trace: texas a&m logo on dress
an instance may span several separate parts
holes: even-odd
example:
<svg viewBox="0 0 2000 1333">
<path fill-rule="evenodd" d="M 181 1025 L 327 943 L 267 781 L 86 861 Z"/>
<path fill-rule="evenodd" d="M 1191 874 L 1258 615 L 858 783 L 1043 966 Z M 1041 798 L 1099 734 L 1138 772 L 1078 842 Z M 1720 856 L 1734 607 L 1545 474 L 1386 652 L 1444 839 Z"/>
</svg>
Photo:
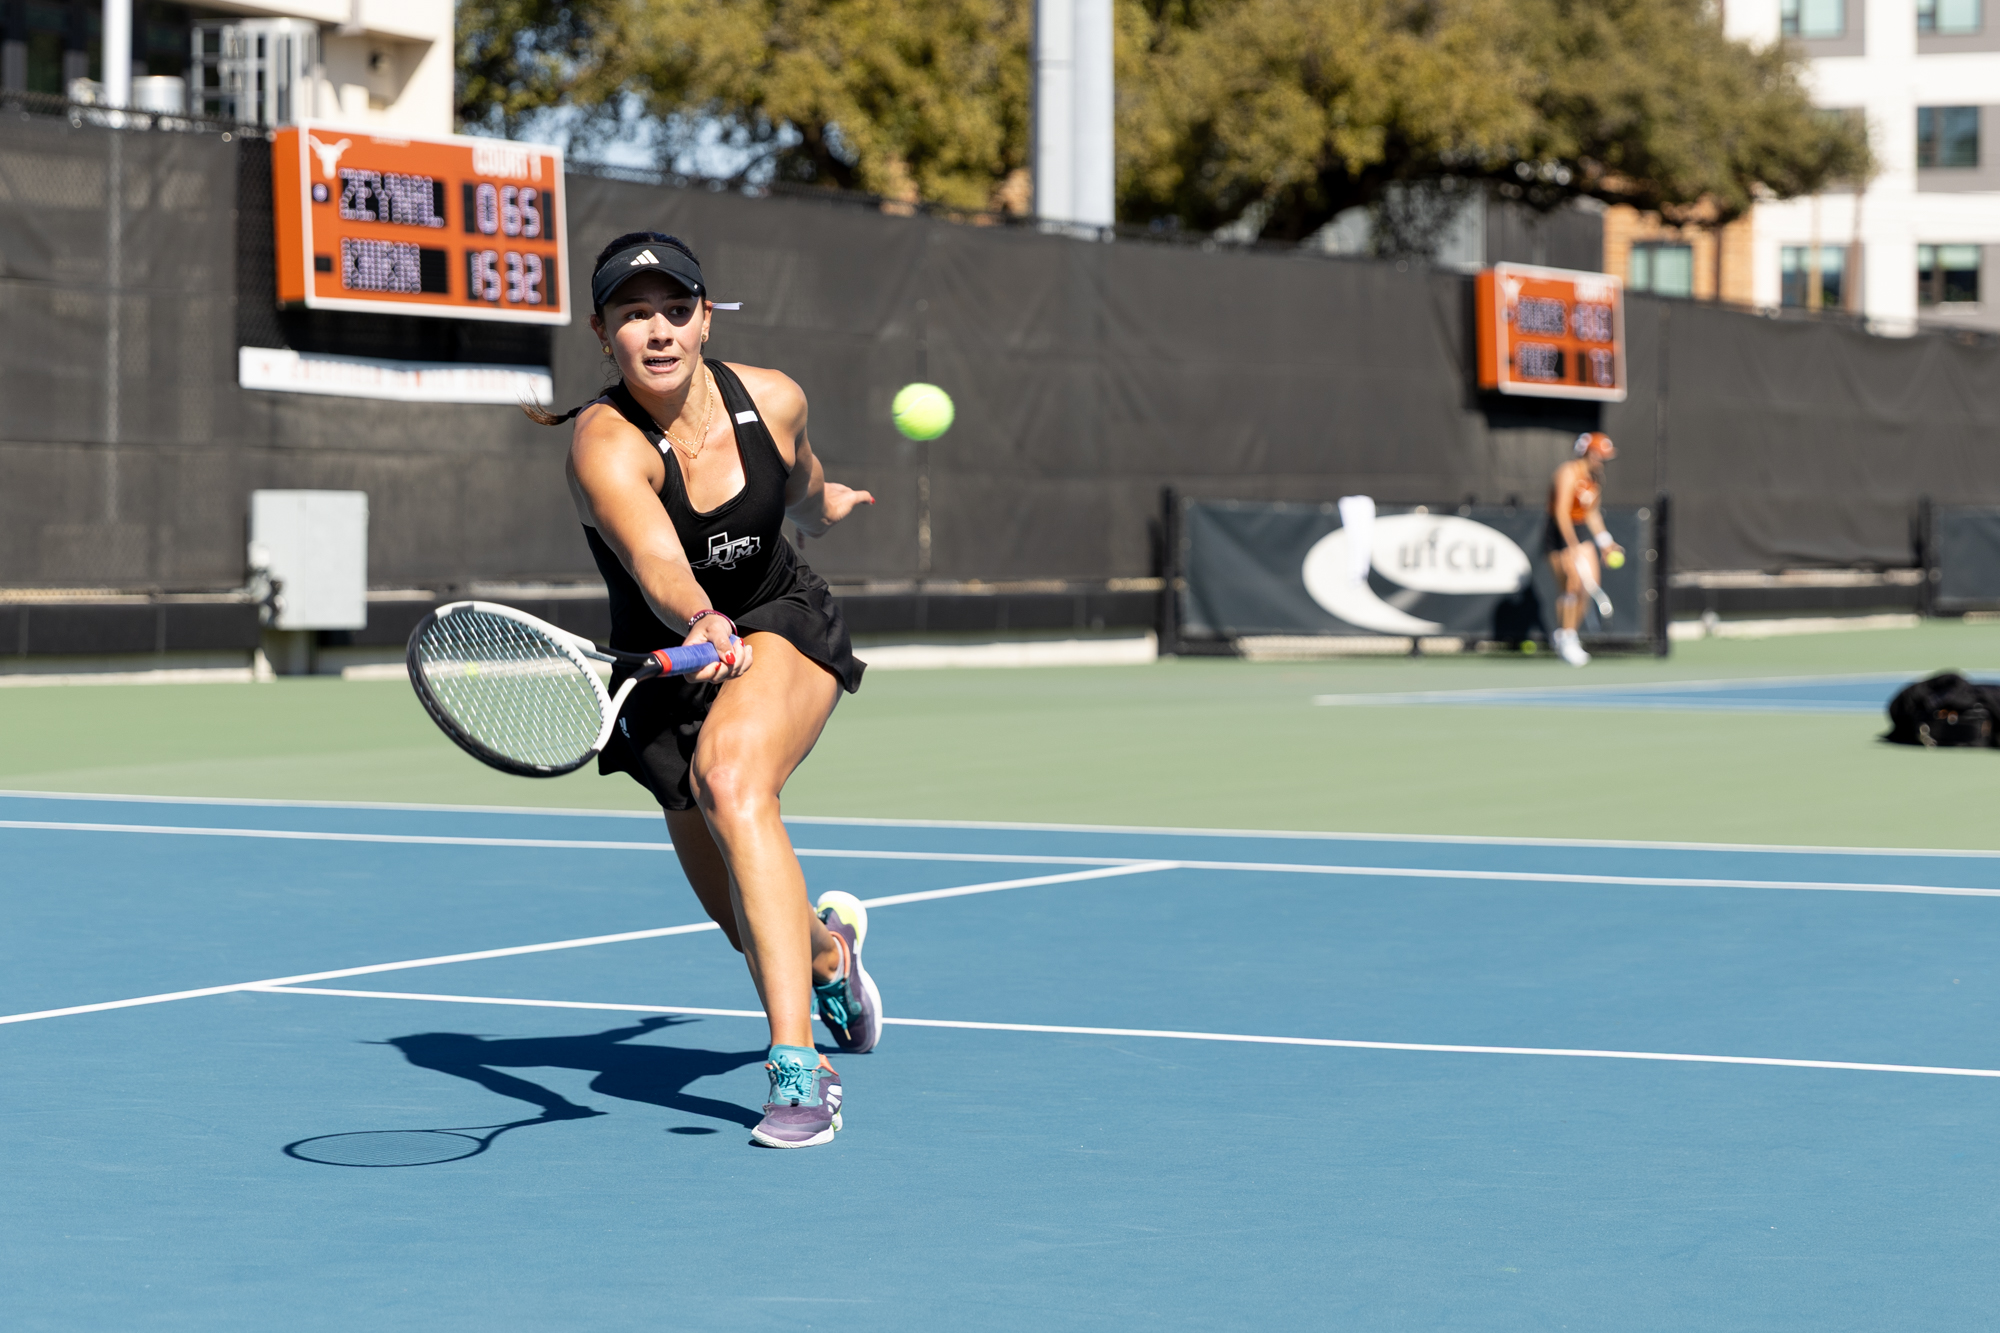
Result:
<svg viewBox="0 0 2000 1333">
<path fill-rule="evenodd" d="M 757 555 L 761 549 L 761 539 L 755 535 L 731 540 L 726 531 L 709 537 L 708 558 L 690 566 L 695 569 L 718 568 L 725 570 L 733 570 L 737 563 Z"/>
</svg>

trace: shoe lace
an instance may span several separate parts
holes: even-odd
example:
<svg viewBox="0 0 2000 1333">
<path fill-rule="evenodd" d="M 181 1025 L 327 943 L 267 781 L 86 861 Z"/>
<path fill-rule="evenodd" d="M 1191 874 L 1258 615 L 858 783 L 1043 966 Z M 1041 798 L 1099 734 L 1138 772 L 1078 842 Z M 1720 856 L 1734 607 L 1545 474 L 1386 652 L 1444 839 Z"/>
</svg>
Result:
<svg viewBox="0 0 2000 1333">
<path fill-rule="evenodd" d="M 848 982 L 854 969 L 845 940 L 837 935 L 843 970 L 842 975 L 823 983 L 814 984 L 815 994 L 819 1001 L 823 1017 L 844 1030 L 851 1026 L 856 1012 Z"/>
<path fill-rule="evenodd" d="M 789 1102 L 796 1105 L 817 1099 L 817 1069 L 800 1061 L 777 1060 L 770 1063 L 772 1090 L 771 1098 L 774 1103 Z"/>
<path fill-rule="evenodd" d="M 852 1024 L 851 998 L 845 978 L 837 978 L 828 982 L 817 984 L 815 990 L 824 1018 L 844 1029 Z"/>
</svg>

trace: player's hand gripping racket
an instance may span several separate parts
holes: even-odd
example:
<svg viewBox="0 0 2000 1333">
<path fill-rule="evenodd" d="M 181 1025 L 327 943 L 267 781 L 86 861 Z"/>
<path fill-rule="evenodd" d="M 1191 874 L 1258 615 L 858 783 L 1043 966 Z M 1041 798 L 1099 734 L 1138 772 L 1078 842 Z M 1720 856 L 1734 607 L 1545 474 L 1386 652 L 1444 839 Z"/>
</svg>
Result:
<svg viewBox="0 0 2000 1333">
<path fill-rule="evenodd" d="M 460 747 L 489 766 L 522 776 L 551 777 L 574 771 L 605 748 L 621 708 L 638 682 L 660 676 L 693 674 L 719 661 L 715 646 L 706 642 L 644 654 L 606 650 L 514 608 L 469 600 L 439 607 L 425 617 L 410 637 L 405 660 L 413 688 L 435 723 Z M 637 666 L 613 697 L 590 665 L 590 660 Z"/>
</svg>

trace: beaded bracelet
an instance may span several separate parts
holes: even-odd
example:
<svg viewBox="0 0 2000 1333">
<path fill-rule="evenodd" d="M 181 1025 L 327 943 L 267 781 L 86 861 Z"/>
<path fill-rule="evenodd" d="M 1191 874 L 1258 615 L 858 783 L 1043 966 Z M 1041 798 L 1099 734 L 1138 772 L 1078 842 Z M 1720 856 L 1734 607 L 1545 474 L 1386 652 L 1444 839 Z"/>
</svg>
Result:
<svg viewBox="0 0 2000 1333">
<path fill-rule="evenodd" d="M 715 616 L 722 618 L 729 626 L 731 637 L 738 637 L 733 619 L 714 609 L 703 609 L 690 616 L 687 622 L 691 634 L 696 623 L 704 617 Z"/>
</svg>

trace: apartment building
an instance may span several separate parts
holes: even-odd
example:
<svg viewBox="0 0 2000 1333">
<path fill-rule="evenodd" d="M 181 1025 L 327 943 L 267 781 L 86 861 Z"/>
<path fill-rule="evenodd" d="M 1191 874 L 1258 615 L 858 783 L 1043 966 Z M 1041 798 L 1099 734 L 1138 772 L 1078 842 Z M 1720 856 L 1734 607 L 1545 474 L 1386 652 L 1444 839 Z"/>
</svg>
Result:
<svg viewBox="0 0 2000 1333">
<path fill-rule="evenodd" d="M 1605 268 L 1624 275 L 1633 289 L 1774 308 L 1821 307 L 1855 312 L 1886 333 L 1940 325 L 2000 331 L 2000 0 L 1722 0 L 1728 34 L 1760 45 L 1789 40 L 1808 57 L 1811 95 L 1826 112 L 1862 118 L 1867 126 L 1879 170 L 1862 188 L 1844 187 L 1813 197 L 1760 205 L 1717 237 L 1704 227 L 1674 228 L 1626 208 L 1607 215 Z"/>
<path fill-rule="evenodd" d="M 162 0 L 111 0 L 132 5 L 133 105 L 142 109 L 277 126 L 307 117 L 415 135 L 446 134 L 454 129 L 454 12 L 451 0 L 225 0 L 196 7 Z M 101 0 L 0 0 L 0 91 L 90 101 L 101 79 Z"/>
</svg>

